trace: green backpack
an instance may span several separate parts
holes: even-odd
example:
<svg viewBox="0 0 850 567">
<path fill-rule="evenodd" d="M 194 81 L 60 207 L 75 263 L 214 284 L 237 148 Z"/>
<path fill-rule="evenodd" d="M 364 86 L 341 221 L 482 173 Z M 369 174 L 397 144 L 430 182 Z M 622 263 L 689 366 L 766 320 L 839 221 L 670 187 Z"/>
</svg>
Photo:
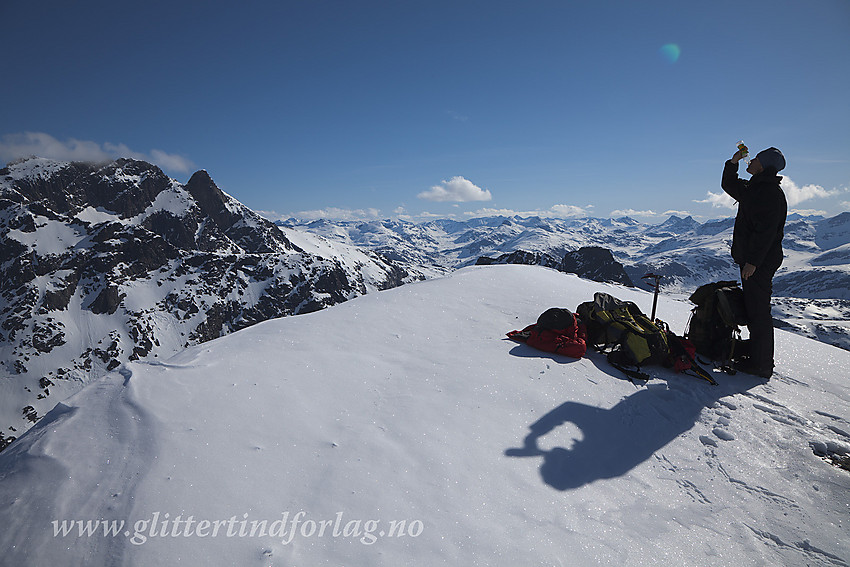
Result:
<svg viewBox="0 0 850 567">
<path fill-rule="evenodd" d="M 665 331 L 645 316 L 635 303 L 620 300 L 605 293 L 598 292 L 594 294 L 594 300 L 580 304 L 575 310 L 587 329 L 588 345 L 606 354 L 610 363 L 631 377 L 648 380 L 649 376 L 638 371 L 626 369 L 625 366 L 640 366 L 648 364 L 663 364 L 667 361 L 670 351 Z"/>
</svg>

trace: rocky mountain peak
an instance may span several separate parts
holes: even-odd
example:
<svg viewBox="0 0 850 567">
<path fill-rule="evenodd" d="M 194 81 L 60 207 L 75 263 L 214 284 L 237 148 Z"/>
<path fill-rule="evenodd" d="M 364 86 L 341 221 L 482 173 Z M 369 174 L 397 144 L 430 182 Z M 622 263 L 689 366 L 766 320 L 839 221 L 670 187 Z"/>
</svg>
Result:
<svg viewBox="0 0 850 567">
<path fill-rule="evenodd" d="M 569 273 L 575 273 L 581 277 L 595 281 L 617 283 L 634 288 L 634 284 L 621 263 L 615 259 L 610 249 L 596 246 L 588 246 L 566 253 L 559 267 L 560 270 Z"/>
<path fill-rule="evenodd" d="M 225 230 L 233 225 L 239 215 L 230 211 L 227 206 L 229 199 L 219 188 L 211 178 L 206 170 L 199 170 L 191 176 L 185 187 L 200 208 L 201 214 L 214 220 L 219 227 Z"/>
<path fill-rule="evenodd" d="M 202 211 L 219 209 L 223 207 L 226 200 L 224 193 L 219 189 L 206 170 L 199 170 L 192 175 L 186 185 L 186 189 L 196 200 L 201 207 Z"/>
</svg>

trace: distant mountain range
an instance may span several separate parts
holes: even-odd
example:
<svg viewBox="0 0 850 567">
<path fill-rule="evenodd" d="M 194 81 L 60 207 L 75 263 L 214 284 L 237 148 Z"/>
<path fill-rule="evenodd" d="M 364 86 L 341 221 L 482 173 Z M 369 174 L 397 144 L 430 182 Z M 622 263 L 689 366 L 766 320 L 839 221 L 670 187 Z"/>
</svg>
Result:
<svg viewBox="0 0 850 567">
<path fill-rule="evenodd" d="M 376 251 L 410 268 L 436 274 L 477 263 L 482 256 L 494 259 L 519 252 L 527 253 L 522 263 L 536 263 L 553 267 L 563 261 L 565 255 L 586 247 L 608 248 L 637 287 L 641 285 L 641 277 L 650 271 L 663 276 L 661 288 L 668 292 L 687 293 L 699 285 L 720 279 L 737 279 L 738 271 L 729 254 L 734 217 L 700 223 L 691 217 L 672 216 L 659 225 L 645 224 L 628 217 L 616 219 L 581 218 L 577 219 L 546 219 L 538 217 L 495 216 L 464 221 L 440 220 L 418 223 L 390 220 L 363 222 L 322 220 L 303 223 L 294 218 L 280 224 L 290 228 L 313 233 L 329 240 Z M 831 218 L 789 216 L 784 243 L 786 259 L 774 282 L 776 295 L 789 297 L 850 299 L 850 211 Z"/>
<path fill-rule="evenodd" d="M 272 318 L 305 313 L 334 305 L 359 295 L 449 273 L 456 268 L 478 263 L 519 263 L 544 265 L 589 279 L 647 287 L 641 277 L 650 271 L 661 275 L 664 293 L 688 293 L 701 283 L 738 277 L 728 253 L 733 219 L 703 223 L 674 216 L 659 225 L 642 224 L 632 219 L 561 219 L 494 217 L 458 221 L 445 219 L 419 223 L 390 220 L 368 222 L 300 221 L 273 224 L 220 190 L 205 171 L 198 171 L 183 185 L 146 162 L 124 159 L 98 165 L 29 158 L 0 169 L 0 450 L 59 402 L 127 361 L 164 359 L 181 350 Z M 796 217 L 788 221 L 786 243 L 788 259 L 776 279 L 776 316 L 795 331 L 850 349 L 850 212 L 829 219 Z"/>
<path fill-rule="evenodd" d="M 700 285 L 713 281 L 739 279 L 738 269 L 731 260 L 730 251 L 734 218 L 724 218 L 701 223 L 690 217 L 673 216 L 660 224 L 641 223 L 631 218 L 605 219 L 591 218 L 557 219 L 534 217 L 498 216 L 461 221 L 441 219 L 420 223 L 390 220 L 364 222 L 319 220 L 305 223 L 293 218 L 280 224 L 293 231 L 310 232 L 331 242 L 373 250 L 409 269 L 431 276 L 443 274 L 463 266 L 479 263 L 518 263 L 542 265 L 593 279 L 650 289 L 651 281 L 642 279 L 648 272 L 660 275 L 662 292 L 687 297 Z M 777 326 L 850 350 L 850 211 L 829 218 L 789 215 L 784 242 L 786 258 L 774 281 L 774 315 Z"/>
</svg>

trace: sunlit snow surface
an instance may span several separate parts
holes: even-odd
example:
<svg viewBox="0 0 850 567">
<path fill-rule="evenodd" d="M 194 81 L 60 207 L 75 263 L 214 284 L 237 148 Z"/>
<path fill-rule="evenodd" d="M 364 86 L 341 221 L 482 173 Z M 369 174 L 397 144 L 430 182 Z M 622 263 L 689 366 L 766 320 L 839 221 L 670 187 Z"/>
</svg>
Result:
<svg viewBox="0 0 850 567">
<path fill-rule="evenodd" d="M 452 565 L 850 565 L 850 474 L 818 457 L 813 450 L 827 448 L 835 454 L 850 450 L 850 352 L 777 330 L 777 375 L 769 383 L 744 375 L 717 375 L 719 386 L 654 367 L 648 386 L 635 387 L 595 353 L 580 361 L 546 354 L 504 339 L 504 333 L 528 325 L 548 306 L 574 307 L 602 290 L 650 309 L 652 296 L 645 292 L 592 282 L 544 268 L 525 266 L 489 266 L 464 269 L 445 277 L 368 295 L 317 313 L 269 321 L 185 351 L 163 363 L 130 363 L 65 401 L 0 455 L 0 565 Z M 54 535 L 54 520 L 125 520 L 119 536 Z M 677 331 L 684 329 L 691 304 L 661 296 L 657 313 Z"/>
</svg>

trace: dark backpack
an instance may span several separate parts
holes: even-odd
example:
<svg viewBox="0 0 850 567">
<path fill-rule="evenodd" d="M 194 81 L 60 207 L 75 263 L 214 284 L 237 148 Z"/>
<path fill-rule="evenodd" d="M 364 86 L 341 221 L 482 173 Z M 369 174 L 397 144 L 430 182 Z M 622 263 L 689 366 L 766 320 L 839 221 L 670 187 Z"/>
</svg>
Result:
<svg viewBox="0 0 850 567">
<path fill-rule="evenodd" d="M 565 308 L 557 308 L 553 307 L 545 311 L 539 316 L 536 324 L 539 331 L 550 329 L 565 329 L 573 327 L 576 323 L 575 318 L 572 312 Z"/>
<path fill-rule="evenodd" d="M 648 376 L 640 372 L 626 370 L 623 366 L 638 366 L 649 364 L 664 364 L 670 353 L 666 335 L 663 329 L 654 323 L 632 302 L 622 301 L 605 293 L 596 292 L 593 301 L 580 304 L 577 308 L 577 314 L 587 327 L 588 343 L 599 351 L 607 354 L 609 363 L 621 370 L 631 377 L 637 377 L 643 380 L 648 380 Z"/>
<path fill-rule="evenodd" d="M 582 358 L 586 352 L 586 337 L 585 326 L 579 323 L 574 315 L 566 308 L 550 308 L 540 315 L 536 323 L 528 326 L 521 331 L 515 330 L 507 333 L 507 337 L 513 340 L 524 343 L 534 348 L 547 352 L 564 355 L 575 358 Z"/>
<path fill-rule="evenodd" d="M 743 343 L 740 337 L 740 326 L 744 326 L 748 323 L 743 298 L 743 291 L 736 281 L 720 281 L 700 286 L 689 298 L 695 305 L 684 336 L 694 344 L 698 353 L 710 359 L 722 367 L 729 366 L 733 358 L 741 354 L 740 349 Z"/>
</svg>

